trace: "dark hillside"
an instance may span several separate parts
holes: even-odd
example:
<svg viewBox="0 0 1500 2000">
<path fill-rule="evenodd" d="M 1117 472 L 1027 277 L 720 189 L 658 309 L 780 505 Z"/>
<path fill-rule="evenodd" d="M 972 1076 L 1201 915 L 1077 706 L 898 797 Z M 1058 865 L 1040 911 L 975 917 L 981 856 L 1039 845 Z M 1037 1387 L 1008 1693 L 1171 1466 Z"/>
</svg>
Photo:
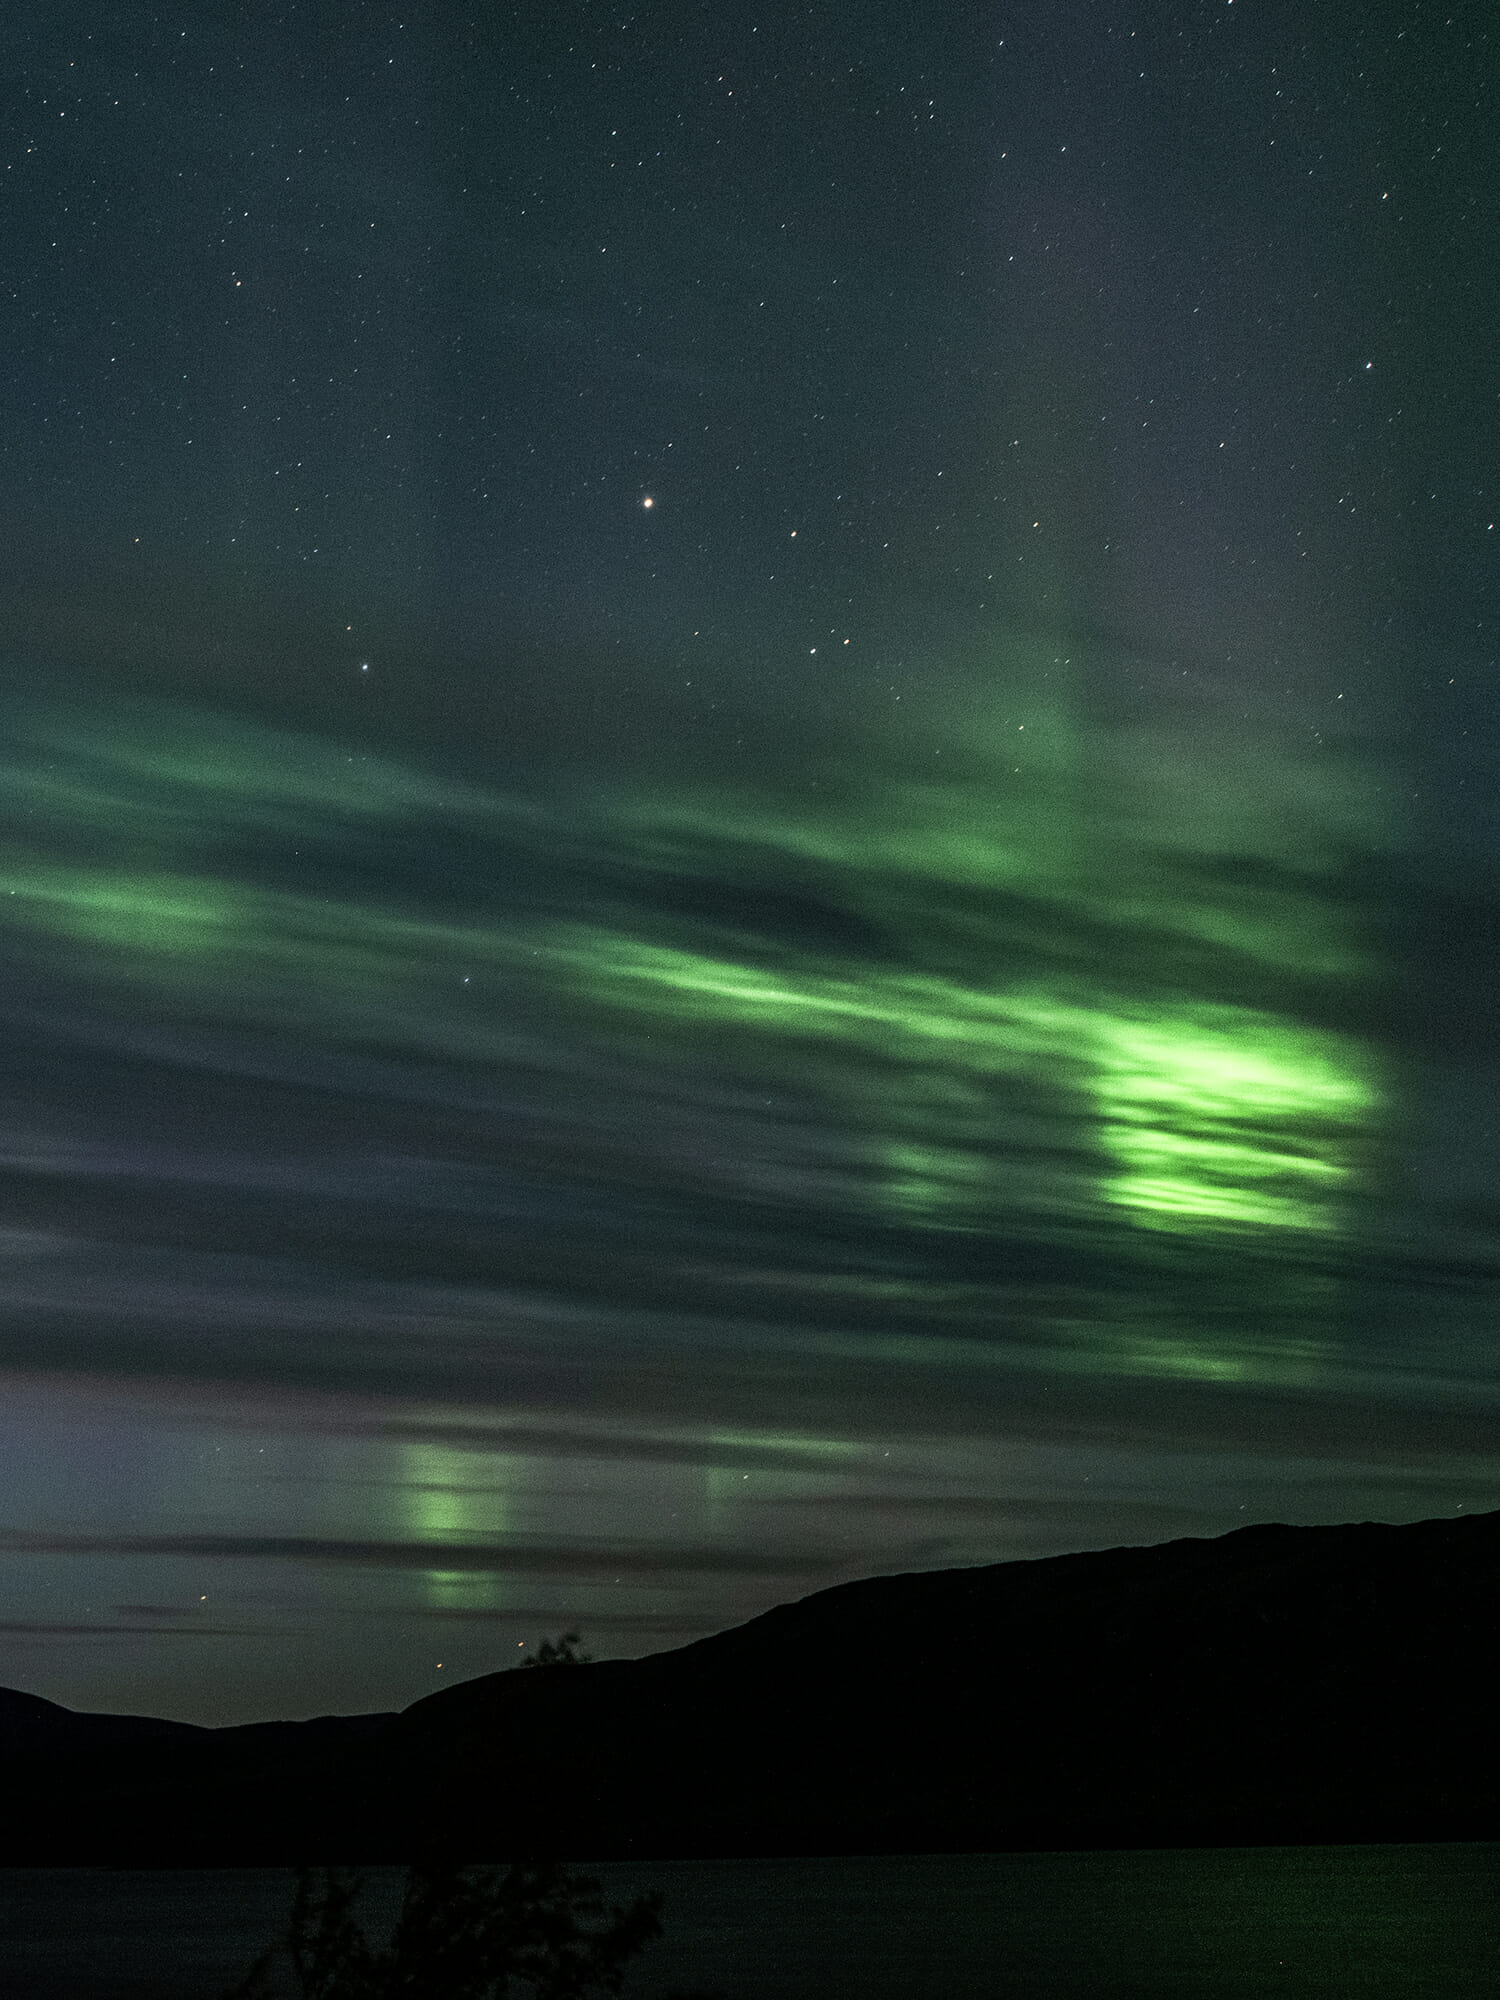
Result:
<svg viewBox="0 0 1500 2000">
<path fill-rule="evenodd" d="M 194 1858 L 288 1860 L 300 1853 L 399 1859 L 422 1846 L 499 1860 L 528 1849 L 573 1855 L 763 1853 L 1500 1837 L 1493 1686 L 1500 1630 L 1500 1514 L 1400 1527 L 1248 1528 L 1223 1538 L 849 1583 L 773 1611 L 740 1628 L 646 1660 L 488 1676 L 443 1690 L 398 1715 L 217 1731 L 75 1757 L 56 1750 L 11 1765 L 33 1808 L 11 1828 L 7 1858 L 186 1858 L 181 1828 L 192 1824 Z"/>
</svg>

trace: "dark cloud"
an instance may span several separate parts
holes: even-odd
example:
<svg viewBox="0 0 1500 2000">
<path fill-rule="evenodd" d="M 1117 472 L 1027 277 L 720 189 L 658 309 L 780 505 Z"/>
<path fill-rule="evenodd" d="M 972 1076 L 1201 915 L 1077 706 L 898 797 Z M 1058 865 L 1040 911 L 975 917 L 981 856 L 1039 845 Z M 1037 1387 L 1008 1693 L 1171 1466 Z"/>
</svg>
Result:
<svg viewBox="0 0 1500 2000">
<path fill-rule="evenodd" d="M 517 1627 L 528 1628 L 540 1636 L 556 1633 L 564 1621 L 556 1605 L 536 1606 L 521 1605 L 500 1610 L 442 1607 L 400 1610 L 400 1617 L 480 1629 L 494 1627 L 513 1632 Z M 591 1640 L 601 1634 L 638 1642 L 643 1637 L 655 1638 L 662 1647 L 681 1642 L 685 1635 L 673 1618 L 662 1614 L 631 1614 L 595 1608 L 590 1611 L 583 1649 L 587 1650 Z M 513 1651 L 524 1651 L 524 1642 L 516 1642 Z"/>
<path fill-rule="evenodd" d="M 0 1631 L 12 1636 L 53 1638 L 70 1637 L 112 1638 L 130 1636 L 168 1637 L 172 1639 L 197 1638 L 244 1637 L 252 1628 L 245 1626 L 220 1626 L 200 1625 L 179 1628 L 155 1624 L 118 1622 L 108 1623 L 0 1621 Z"/>
<path fill-rule="evenodd" d="M 753 1551 L 709 1547 L 643 1550 L 632 1546 L 596 1548 L 558 1544 L 528 1546 L 511 1542 L 486 1548 L 464 1543 L 346 1540 L 305 1536 L 184 1534 L 64 1535 L 10 1531 L 0 1535 L 0 1550 L 29 1555 L 185 1557 L 201 1561 L 253 1560 L 444 1572 L 578 1576 L 688 1574 L 792 1578 L 828 1576 L 840 1566 L 838 1560 L 820 1551 L 768 1549 Z"/>
<path fill-rule="evenodd" d="M 125 1619 L 179 1620 L 200 1615 L 198 1606 L 147 1604 L 118 1604 L 112 1608 L 118 1616 Z"/>
</svg>

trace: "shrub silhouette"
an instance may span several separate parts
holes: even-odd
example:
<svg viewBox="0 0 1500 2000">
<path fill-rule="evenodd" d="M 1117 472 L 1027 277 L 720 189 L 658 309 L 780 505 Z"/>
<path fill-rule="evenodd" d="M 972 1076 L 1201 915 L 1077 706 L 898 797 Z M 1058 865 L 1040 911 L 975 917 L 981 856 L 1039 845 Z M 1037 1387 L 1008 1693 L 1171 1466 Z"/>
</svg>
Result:
<svg viewBox="0 0 1500 2000">
<path fill-rule="evenodd" d="M 372 1946 L 352 1914 L 363 1878 L 339 1867 L 299 1868 L 289 1928 L 222 2000 L 270 2000 L 287 1989 L 276 1977 L 279 1962 L 287 1961 L 305 2000 L 503 2000 L 517 1989 L 539 2000 L 584 2000 L 587 1995 L 618 1993 L 627 1963 L 660 1934 L 661 1895 L 654 1892 L 627 1906 L 606 1905 L 598 1881 L 545 1862 L 517 1863 L 506 1871 L 429 1861 L 409 1866 L 400 1915 L 387 1947 Z"/>
<path fill-rule="evenodd" d="M 525 1654 L 519 1665 L 526 1668 L 572 1666 L 591 1663 L 592 1656 L 580 1650 L 580 1634 L 576 1631 L 569 1631 L 556 1640 L 543 1639 L 535 1652 Z"/>
</svg>

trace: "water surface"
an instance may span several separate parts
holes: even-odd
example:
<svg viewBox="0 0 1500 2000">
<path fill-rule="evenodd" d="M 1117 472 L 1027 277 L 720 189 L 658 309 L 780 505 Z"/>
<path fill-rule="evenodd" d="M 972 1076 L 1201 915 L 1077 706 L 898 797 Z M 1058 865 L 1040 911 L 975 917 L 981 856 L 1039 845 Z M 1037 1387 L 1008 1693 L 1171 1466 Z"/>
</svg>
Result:
<svg viewBox="0 0 1500 2000">
<path fill-rule="evenodd" d="M 653 1886 L 666 1892 L 665 1935 L 628 1976 L 624 1993 L 652 2000 L 686 1987 L 736 2000 L 1245 2000 L 1461 2000 L 1500 1993 L 1500 1844 L 1410 1845 L 609 1864 L 593 1870 L 621 1900 Z M 174 2000 L 213 1994 L 238 1977 L 286 1919 L 292 1878 L 286 1871 L 0 1871 L 0 1994 L 34 2000 Z M 370 1872 L 371 1927 L 394 1907 L 400 1871 Z"/>
</svg>

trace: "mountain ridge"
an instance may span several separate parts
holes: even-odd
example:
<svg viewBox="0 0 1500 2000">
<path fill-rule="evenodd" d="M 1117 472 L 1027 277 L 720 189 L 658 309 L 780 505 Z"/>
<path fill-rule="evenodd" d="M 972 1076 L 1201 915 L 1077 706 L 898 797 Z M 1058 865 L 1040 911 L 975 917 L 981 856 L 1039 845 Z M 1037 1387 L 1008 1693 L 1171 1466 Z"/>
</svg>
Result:
<svg viewBox="0 0 1500 2000">
<path fill-rule="evenodd" d="M 1500 1511 L 1396 1526 L 1251 1524 L 1224 1536 L 846 1581 L 674 1650 L 635 1660 L 485 1675 L 426 1694 L 398 1712 L 204 1730 L 129 1717 L 137 1736 L 64 1750 L 54 1714 L 49 1749 L 6 1756 L 7 1697 L 0 1693 L 0 1753 L 28 1812 L 0 1838 L 0 1858 L 174 1860 L 191 1823 L 197 1860 L 396 1859 L 437 1848 L 480 1859 L 543 1851 L 585 1856 L 951 1850 L 965 1848 L 1500 1837 L 1500 1768 L 1492 1688 L 1500 1631 Z"/>
</svg>

